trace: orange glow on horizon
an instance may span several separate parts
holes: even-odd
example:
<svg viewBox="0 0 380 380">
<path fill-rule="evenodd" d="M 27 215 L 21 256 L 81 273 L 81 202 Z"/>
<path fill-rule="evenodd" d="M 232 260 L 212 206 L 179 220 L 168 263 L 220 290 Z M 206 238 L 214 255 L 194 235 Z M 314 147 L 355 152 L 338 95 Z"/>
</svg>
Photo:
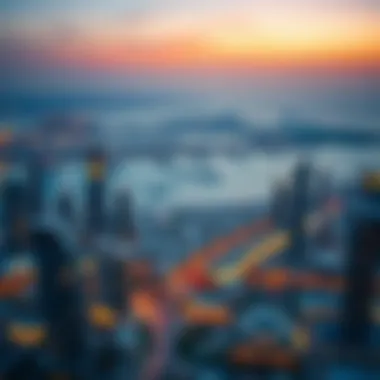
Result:
<svg viewBox="0 0 380 380">
<path fill-rule="evenodd" d="M 376 13 L 348 12 L 338 12 L 308 9 L 300 6 L 296 12 L 284 7 L 252 10 L 252 12 L 238 10 L 230 14 L 200 14 L 198 18 L 190 18 L 189 14 L 158 16 L 136 29 L 124 24 L 93 25 L 88 32 L 74 40 L 60 43 L 60 47 L 51 44 L 53 60 L 66 65 L 108 70 L 137 69 L 167 70 L 176 69 L 250 70 L 263 69 L 293 69 L 306 68 L 341 69 L 370 68 L 378 70 L 380 66 L 380 15 Z"/>
<path fill-rule="evenodd" d="M 222 47 L 206 41 L 190 40 L 177 40 L 152 43 L 145 43 L 129 45 L 108 42 L 104 43 L 83 44 L 79 43 L 55 49 L 53 59 L 60 63 L 70 65 L 113 70 L 133 68 L 171 69 L 180 68 L 200 68 L 229 69 L 233 70 L 246 69 L 284 68 L 286 69 L 308 67 L 337 68 L 380 68 L 380 45 L 369 40 L 356 43 L 345 43 L 316 44 L 306 47 L 295 45 L 283 45 L 279 44 L 274 46 L 262 44 L 260 48 L 236 48 Z"/>
<path fill-rule="evenodd" d="M 8 45 L 21 43 L 21 49 L 26 46 L 38 53 L 31 55 L 40 57 L 37 64 L 93 70 L 103 70 L 110 73 L 134 71 L 149 72 L 155 74 L 194 71 L 200 74 L 216 72 L 238 75 L 267 70 L 285 71 L 317 69 L 325 73 L 343 71 L 351 72 L 369 70 L 376 73 L 380 70 L 380 13 L 359 0 L 346 5 L 327 1 L 299 1 L 265 0 L 250 2 L 236 0 L 230 3 L 225 1 L 211 4 L 207 2 L 201 7 L 191 2 L 184 2 L 179 5 L 151 8 L 147 6 L 141 17 L 123 16 L 110 4 L 110 13 L 105 14 L 103 9 L 75 13 L 75 6 L 69 15 L 56 15 L 51 19 L 38 14 L 33 17 L 14 19 L 6 29 L 5 35 L 9 37 Z M 59 23 L 62 16 L 62 27 Z"/>
</svg>

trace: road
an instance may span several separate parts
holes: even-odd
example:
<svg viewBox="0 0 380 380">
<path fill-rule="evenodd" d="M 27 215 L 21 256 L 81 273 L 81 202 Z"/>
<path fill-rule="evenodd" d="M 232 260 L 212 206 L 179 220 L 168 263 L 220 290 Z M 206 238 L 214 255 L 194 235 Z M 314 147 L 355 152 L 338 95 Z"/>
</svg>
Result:
<svg viewBox="0 0 380 380">
<path fill-rule="evenodd" d="M 194 275 L 207 271 L 207 269 L 211 264 L 213 262 L 228 254 L 237 247 L 243 245 L 252 240 L 252 238 L 261 236 L 262 234 L 267 233 L 273 229 L 271 221 L 267 218 L 263 217 L 246 226 L 238 228 L 230 234 L 218 238 L 214 240 L 200 249 L 190 254 L 186 260 L 182 262 L 165 276 L 170 288 L 187 287 L 192 286 L 191 282 Z"/>
<path fill-rule="evenodd" d="M 248 273 L 250 269 L 256 266 L 259 266 L 273 257 L 282 253 L 288 248 L 290 241 L 290 231 L 276 230 L 267 237 L 249 249 L 246 253 L 242 255 L 241 259 L 234 263 L 227 266 L 216 269 L 211 275 L 218 286 L 224 286 L 244 277 Z M 325 208 L 310 215 L 306 221 L 306 230 L 309 235 L 313 235 L 325 221 L 325 220 L 334 216 L 340 208 L 337 208 L 335 203 L 328 203 Z"/>
</svg>

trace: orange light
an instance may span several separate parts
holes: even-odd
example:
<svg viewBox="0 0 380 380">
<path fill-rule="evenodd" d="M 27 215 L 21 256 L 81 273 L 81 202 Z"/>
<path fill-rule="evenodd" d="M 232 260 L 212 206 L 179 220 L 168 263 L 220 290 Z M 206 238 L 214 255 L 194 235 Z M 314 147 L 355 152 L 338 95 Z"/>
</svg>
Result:
<svg viewBox="0 0 380 380">
<path fill-rule="evenodd" d="M 296 349 L 300 351 L 304 351 L 309 348 L 310 344 L 310 335 L 309 331 L 305 328 L 299 327 L 298 325 L 293 332 L 292 341 L 293 341 L 293 345 Z"/>
<path fill-rule="evenodd" d="M 20 346 L 27 347 L 33 347 L 42 344 L 46 337 L 46 331 L 43 325 L 28 325 L 16 323 L 14 324 L 10 324 L 7 329 L 7 336 L 10 341 Z"/>
<path fill-rule="evenodd" d="M 264 219 L 259 221 L 255 221 L 246 226 L 240 227 L 235 230 L 230 234 L 221 238 L 217 238 L 210 243 L 192 253 L 187 261 L 174 269 L 168 276 L 169 287 L 174 291 L 178 288 L 187 286 L 186 282 L 184 278 L 188 269 L 201 268 L 199 267 L 207 268 L 210 263 L 226 254 L 237 245 L 242 243 L 256 234 L 262 233 L 270 228 L 272 224 L 269 219 Z"/>
<path fill-rule="evenodd" d="M 273 270 L 264 275 L 264 283 L 266 288 L 272 291 L 278 291 L 282 290 L 288 285 L 290 277 L 287 271 L 285 270 Z"/>
<path fill-rule="evenodd" d="M 230 311 L 222 306 L 216 306 L 202 305 L 204 304 L 189 302 L 185 307 L 183 311 L 184 317 L 188 322 L 193 324 L 212 325 L 225 325 L 231 323 L 232 317 Z"/>
<path fill-rule="evenodd" d="M 7 145 L 11 143 L 13 139 L 13 135 L 11 131 L 6 129 L 0 131 L 0 146 L 2 146 Z"/>
<path fill-rule="evenodd" d="M 294 356 L 284 352 L 278 352 L 272 357 L 274 358 L 269 359 L 269 365 L 272 366 L 279 368 L 285 368 L 287 369 L 292 368 L 296 366 L 296 360 Z"/>
<path fill-rule="evenodd" d="M 314 289 L 319 287 L 321 283 L 321 279 L 320 276 L 312 274 L 307 273 L 305 274 L 300 274 L 299 276 L 300 286 L 301 286 L 306 289 Z"/>
<path fill-rule="evenodd" d="M 36 280 L 36 273 L 32 271 L 28 271 L 25 273 L 20 273 L 4 278 L 0 280 L 0 298 L 14 297 L 19 295 L 26 291 Z"/>
<path fill-rule="evenodd" d="M 90 320 L 94 326 L 102 328 L 109 329 L 113 328 L 116 324 L 117 320 L 116 314 L 113 310 L 108 307 L 104 305 L 95 305 L 90 308 L 89 314 Z"/>
<path fill-rule="evenodd" d="M 264 348 L 260 346 L 252 345 L 248 345 L 244 346 L 241 346 L 232 351 L 230 355 L 231 360 L 236 364 L 241 365 L 246 365 L 263 366 L 287 369 L 295 367 L 297 363 L 296 357 L 290 352 L 276 348 L 276 347 L 268 348 Z"/>
<path fill-rule="evenodd" d="M 98 180 L 103 179 L 105 175 L 105 164 L 102 162 L 91 162 L 89 166 L 89 174 L 91 179 Z"/>
<path fill-rule="evenodd" d="M 153 297 L 148 294 L 147 292 L 143 291 L 137 291 L 132 294 L 131 299 L 131 305 L 133 312 L 138 319 L 147 323 L 152 323 L 156 321 L 158 316 L 159 309 L 157 304 Z"/>
<path fill-rule="evenodd" d="M 364 190 L 374 192 L 380 192 L 380 173 L 370 173 L 372 174 L 367 174 L 364 178 L 362 182 L 362 187 L 363 185 Z"/>
</svg>

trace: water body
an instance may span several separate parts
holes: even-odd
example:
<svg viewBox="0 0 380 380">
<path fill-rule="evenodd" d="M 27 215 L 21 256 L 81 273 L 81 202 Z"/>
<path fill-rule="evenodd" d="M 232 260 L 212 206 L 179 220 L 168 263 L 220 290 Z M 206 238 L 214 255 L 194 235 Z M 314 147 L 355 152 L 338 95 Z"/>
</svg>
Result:
<svg viewBox="0 0 380 380">
<path fill-rule="evenodd" d="M 107 190 L 109 198 L 119 189 L 130 189 L 134 199 L 136 208 L 141 212 L 148 211 L 156 213 L 183 207 L 216 207 L 224 205 L 232 205 L 260 203 L 264 203 L 270 199 L 271 190 L 276 180 L 289 178 L 293 168 L 300 157 L 308 157 L 316 169 L 329 173 L 337 184 L 351 179 L 367 168 L 380 167 L 380 151 L 375 148 L 337 148 L 331 147 L 322 149 L 287 151 L 269 155 L 261 151 L 253 152 L 248 156 L 240 158 L 231 158 L 220 156 L 205 158 L 186 158 L 179 155 L 165 163 L 158 163 L 151 159 L 137 159 L 120 162 L 109 175 Z M 58 188 L 64 187 L 74 194 L 80 208 L 83 203 L 83 191 L 86 179 L 84 165 L 80 163 L 72 163 L 59 167 L 50 185 L 50 199 L 53 200 Z M 205 175 L 206 170 L 210 175 Z"/>
</svg>

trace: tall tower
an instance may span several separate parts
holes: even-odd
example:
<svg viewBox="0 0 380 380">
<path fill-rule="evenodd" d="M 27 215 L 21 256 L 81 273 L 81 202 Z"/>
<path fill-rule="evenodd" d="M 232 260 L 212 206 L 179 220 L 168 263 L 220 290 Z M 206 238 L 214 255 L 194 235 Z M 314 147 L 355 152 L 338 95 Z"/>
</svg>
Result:
<svg viewBox="0 0 380 380">
<path fill-rule="evenodd" d="M 110 253 L 114 248 L 114 254 L 109 254 L 102 258 L 102 277 L 104 284 L 103 288 L 105 289 L 107 304 L 119 312 L 123 312 L 127 305 L 128 288 L 127 279 L 128 275 L 127 270 L 130 253 L 134 246 L 135 228 L 133 221 L 131 202 L 130 196 L 128 192 L 120 192 L 115 197 L 111 207 L 110 230 L 112 237 L 111 241 L 116 245 L 110 247 Z"/>
<path fill-rule="evenodd" d="M 88 178 L 87 191 L 86 220 L 86 231 L 91 237 L 104 231 L 105 223 L 106 219 L 105 202 L 106 171 L 106 157 L 104 152 L 98 148 L 90 149 L 87 159 L 87 174 Z"/>
<path fill-rule="evenodd" d="M 61 361 L 63 366 L 71 371 L 76 372 L 80 366 L 80 361 L 85 358 L 86 350 L 85 327 L 84 313 L 79 286 L 79 281 L 76 275 L 75 268 L 74 257 L 73 253 L 65 249 L 63 245 L 63 240 L 54 233 L 44 228 L 40 228 L 32 233 L 32 249 L 40 264 L 40 308 L 43 315 L 46 319 L 50 328 L 49 335 L 51 347 Z"/>
<path fill-rule="evenodd" d="M 2 228 L 4 236 L 3 236 L 7 250 L 12 251 L 18 251 L 22 250 L 26 247 L 29 227 L 29 223 L 27 209 L 27 195 L 25 186 L 20 180 L 10 179 L 4 182 L 1 196 L 3 205 L 2 216 Z"/>
<path fill-rule="evenodd" d="M 28 208 L 30 213 L 33 217 L 37 217 L 43 212 L 45 188 L 46 170 L 45 164 L 42 157 L 38 152 L 32 151 L 29 155 L 29 159 L 27 165 L 27 177 L 28 199 Z"/>
<path fill-rule="evenodd" d="M 58 198 L 57 211 L 58 214 L 61 219 L 68 223 L 70 223 L 74 222 L 74 211 L 72 201 L 68 193 L 65 192 L 59 195 L 61 196 Z"/>
<path fill-rule="evenodd" d="M 305 265 L 305 260 L 307 244 L 306 228 L 305 223 L 308 210 L 308 202 L 310 167 L 308 163 L 302 162 L 296 166 L 293 181 L 293 186 L 290 199 L 290 214 L 289 218 L 290 236 L 290 244 L 285 257 L 286 265 L 290 267 L 292 271 L 296 272 L 302 270 Z M 289 313 L 295 318 L 299 318 L 299 288 L 291 286 L 285 292 L 283 298 Z"/>
<path fill-rule="evenodd" d="M 102 286 L 104 294 L 104 300 L 109 307 L 119 312 L 123 312 L 127 305 L 127 267 L 126 262 L 116 257 L 109 255 L 103 256 L 101 262 Z"/>
<path fill-rule="evenodd" d="M 121 192 L 116 195 L 115 199 L 112 205 L 111 218 L 111 232 L 120 238 L 130 240 L 134 238 L 135 234 L 135 228 L 133 220 L 131 198 L 129 193 L 125 192 Z"/>
<path fill-rule="evenodd" d="M 271 207 L 271 216 L 274 222 L 278 227 L 283 228 L 287 228 L 289 223 L 289 217 L 290 209 L 289 204 L 290 200 L 291 190 L 285 182 L 280 182 L 274 185 L 273 191 L 273 195 Z"/>
<path fill-rule="evenodd" d="M 289 258 L 291 266 L 302 267 L 305 261 L 306 241 L 306 229 L 305 223 L 308 211 L 309 186 L 311 169 L 309 163 L 302 162 L 297 165 L 295 170 L 294 177 L 293 196 L 291 200 L 291 206 L 292 208 L 290 222 L 291 244 L 289 251 Z"/>
<path fill-rule="evenodd" d="M 380 173 L 366 176 L 357 195 L 350 206 L 349 211 L 350 234 L 349 239 L 349 254 L 347 266 L 347 286 L 345 304 L 342 326 L 342 343 L 351 347 L 364 348 L 368 347 L 369 343 L 369 336 L 371 321 L 371 301 L 373 292 L 375 275 L 379 264 L 380 256 Z"/>
</svg>

